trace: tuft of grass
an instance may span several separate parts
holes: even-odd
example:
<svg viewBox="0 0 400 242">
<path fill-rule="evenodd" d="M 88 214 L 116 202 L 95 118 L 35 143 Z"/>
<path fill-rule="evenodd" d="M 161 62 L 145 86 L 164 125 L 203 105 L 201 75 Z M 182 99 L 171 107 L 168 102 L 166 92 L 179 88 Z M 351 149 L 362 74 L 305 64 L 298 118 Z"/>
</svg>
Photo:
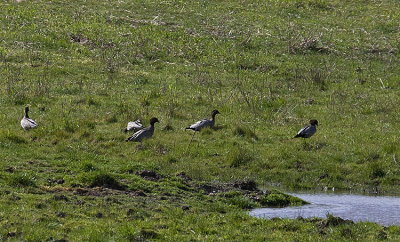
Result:
<svg viewBox="0 0 400 242">
<path fill-rule="evenodd" d="M 386 173 L 382 165 L 378 162 L 373 162 L 369 164 L 368 165 L 368 169 L 369 177 L 372 179 L 382 178 L 385 177 Z"/>
<path fill-rule="evenodd" d="M 8 130 L 9 131 L 2 131 L 0 134 L 0 140 L 11 142 L 17 144 L 23 144 L 27 143 L 27 140 L 25 138 L 13 133 Z"/>
<path fill-rule="evenodd" d="M 17 173 L 10 176 L 8 181 L 9 185 L 19 187 L 35 187 L 36 185 L 35 180 L 36 182 L 36 178 L 27 174 L 28 173 Z"/>
<path fill-rule="evenodd" d="M 245 137 L 249 139 L 258 140 L 258 138 L 256 134 L 253 131 L 246 127 L 237 126 L 233 131 L 233 134 L 237 136 L 244 137 Z"/>
<path fill-rule="evenodd" d="M 64 119 L 64 130 L 69 133 L 75 133 L 76 129 L 76 125 L 71 121 L 67 119 Z"/>
<path fill-rule="evenodd" d="M 242 196 L 235 196 L 235 197 L 228 199 L 228 203 L 236 206 L 242 209 L 251 209 L 257 207 L 257 203 L 256 203 L 250 199 L 246 197 Z"/>
<path fill-rule="evenodd" d="M 112 175 L 105 173 L 99 172 L 101 173 L 96 173 L 92 176 L 90 177 L 88 181 L 89 187 L 102 187 L 120 190 L 124 190 L 125 188 L 125 186 L 121 185 Z"/>
<path fill-rule="evenodd" d="M 86 162 L 82 162 L 81 167 L 81 168 L 84 172 L 88 172 L 96 170 L 96 169 L 95 165 L 92 162 L 88 161 L 84 161 Z"/>
<path fill-rule="evenodd" d="M 159 236 L 157 232 L 151 229 L 143 229 L 139 232 L 139 236 L 135 239 L 141 240 L 156 239 L 159 237 Z"/>
<path fill-rule="evenodd" d="M 235 168 L 246 165 L 253 161 L 254 160 L 254 156 L 247 150 L 241 147 L 236 147 L 232 149 L 227 158 L 227 163 L 228 163 L 230 167 L 234 167 Z"/>
<path fill-rule="evenodd" d="M 293 206 L 297 206 L 306 204 L 308 203 L 299 198 L 286 194 L 283 193 L 276 190 L 272 190 L 272 192 L 264 196 L 260 199 L 260 204 L 264 206 L 273 207 L 280 207 Z"/>
</svg>

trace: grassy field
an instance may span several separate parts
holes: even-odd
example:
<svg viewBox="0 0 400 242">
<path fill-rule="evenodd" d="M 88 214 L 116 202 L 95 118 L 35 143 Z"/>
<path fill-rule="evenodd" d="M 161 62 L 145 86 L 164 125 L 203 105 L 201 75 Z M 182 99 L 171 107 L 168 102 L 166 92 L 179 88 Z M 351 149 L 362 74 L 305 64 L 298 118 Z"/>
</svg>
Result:
<svg viewBox="0 0 400 242">
<path fill-rule="evenodd" d="M 278 204 L 269 201 L 286 201 L 284 205 L 299 204 L 277 191 L 267 194 L 240 188 L 240 184 L 256 182 L 259 187 L 290 189 L 316 189 L 331 188 L 364 192 L 398 192 L 400 188 L 400 150 L 399 146 L 400 114 L 400 7 L 397 1 L 326 1 L 322 0 L 272 1 L 62 1 L 29 0 L 25 1 L 2 1 L 0 19 L 0 156 L 0 238 L 15 240 L 188 240 L 289 240 L 355 240 L 400 239 L 400 227 L 384 227 L 370 223 L 337 224 L 324 220 L 261 220 L 249 217 L 246 208 Z M 146 125 L 151 117 L 159 118 L 153 138 L 139 144 L 124 141 L 129 135 L 122 132 L 128 121 L 139 119 Z M 183 129 L 198 120 L 209 116 L 212 109 L 219 109 L 215 128 L 199 132 L 188 147 L 193 133 Z M 311 119 L 318 119 L 318 132 L 306 141 L 291 138 Z M 25 105 L 30 105 L 30 117 L 38 122 L 39 128 L 26 132 L 19 126 Z M 146 171 L 156 172 L 147 177 Z"/>
</svg>

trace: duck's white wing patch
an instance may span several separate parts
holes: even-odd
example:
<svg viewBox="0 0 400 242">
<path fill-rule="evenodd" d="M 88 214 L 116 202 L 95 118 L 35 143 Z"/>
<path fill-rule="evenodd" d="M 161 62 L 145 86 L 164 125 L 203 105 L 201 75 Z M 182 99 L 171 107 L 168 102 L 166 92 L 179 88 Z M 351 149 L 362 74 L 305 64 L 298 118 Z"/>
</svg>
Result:
<svg viewBox="0 0 400 242">
<path fill-rule="evenodd" d="M 126 130 L 128 131 L 133 130 L 139 130 L 143 128 L 143 125 L 142 125 L 140 120 L 135 120 L 137 121 L 132 121 L 128 123 Z"/>
<path fill-rule="evenodd" d="M 31 128 L 35 128 L 39 125 L 32 119 L 28 118 L 23 118 L 21 121 L 21 126 L 26 130 L 33 129 Z"/>
<path fill-rule="evenodd" d="M 209 125 L 208 124 L 209 120 L 208 121 L 205 117 L 204 119 L 197 122 L 191 125 L 190 128 L 196 130 L 200 130 L 205 127 Z"/>
<path fill-rule="evenodd" d="M 311 127 L 308 126 L 306 126 L 301 129 L 300 130 L 297 134 L 299 135 L 307 132 L 307 130 Z"/>
<path fill-rule="evenodd" d="M 140 141 L 142 134 L 146 131 L 143 129 L 141 130 L 140 130 L 136 132 L 130 137 L 127 139 L 130 141 Z"/>
<path fill-rule="evenodd" d="M 299 131 L 298 135 L 304 138 L 308 138 L 315 134 L 316 132 L 316 127 L 314 126 L 307 126 L 305 127 Z"/>
</svg>

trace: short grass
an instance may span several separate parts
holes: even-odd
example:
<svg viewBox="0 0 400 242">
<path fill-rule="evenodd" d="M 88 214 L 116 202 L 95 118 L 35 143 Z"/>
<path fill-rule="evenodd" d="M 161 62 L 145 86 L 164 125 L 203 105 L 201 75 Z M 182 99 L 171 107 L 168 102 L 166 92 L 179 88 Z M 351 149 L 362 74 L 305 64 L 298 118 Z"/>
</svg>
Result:
<svg viewBox="0 0 400 242">
<path fill-rule="evenodd" d="M 329 188 L 377 192 L 396 191 L 400 188 L 399 105 L 400 10 L 397 1 L 327 1 L 321 0 L 269 1 L 57 1 L 1 1 L 0 30 L 0 170 L 2 218 L 0 229 L 6 231 L 0 235 L 31 240 L 48 239 L 126 240 L 143 239 L 285 239 L 313 240 L 325 237 L 331 239 L 374 239 L 383 234 L 390 238 L 399 238 L 399 228 L 383 229 L 378 225 L 366 224 L 372 230 L 366 233 L 362 223 L 346 228 L 335 228 L 321 234 L 311 221 L 276 220 L 272 221 L 249 218 L 242 209 L 250 205 L 240 199 L 232 201 L 218 200 L 218 206 L 204 205 L 208 198 L 194 199 L 196 192 L 183 195 L 183 201 L 196 211 L 180 209 L 181 205 L 159 202 L 156 195 L 145 198 L 131 198 L 121 194 L 107 194 L 112 202 L 101 196 L 72 196 L 77 187 L 94 189 L 99 186 L 154 194 L 155 185 L 133 175 L 140 171 L 151 170 L 172 178 L 182 171 L 197 182 L 229 182 L 253 179 L 261 186 L 275 185 L 288 189 L 318 189 Z M 124 142 L 127 137 L 122 131 L 128 121 L 140 119 L 146 124 L 152 116 L 159 118 L 154 137 L 140 145 Z M 197 133 L 188 147 L 193 134 L 184 127 L 208 115 L 214 109 L 219 109 L 215 128 Z M 311 119 L 319 119 L 318 133 L 306 141 L 291 138 Z M 25 104 L 31 106 L 30 116 L 39 123 L 38 129 L 25 132 L 19 125 Z M 66 193 L 69 201 L 52 201 L 54 187 Z M 176 184 L 169 181 L 160 186 L 174 190 Z"/>
</svg>

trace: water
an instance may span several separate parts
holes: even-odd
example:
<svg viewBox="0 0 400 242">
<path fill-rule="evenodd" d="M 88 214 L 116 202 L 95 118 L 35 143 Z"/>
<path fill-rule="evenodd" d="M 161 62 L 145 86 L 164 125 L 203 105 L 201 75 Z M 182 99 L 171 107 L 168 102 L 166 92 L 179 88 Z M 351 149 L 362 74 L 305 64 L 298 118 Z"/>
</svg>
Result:
<svg viewBox="0 0 400 242">
<path fill-rule="evenodd" d="M 258 217 L 273 218 L 273 217 L 290 218 L 296 218 L 301 215 L 304 218 L 317 217 L 326 218 L 326 214 L 328 213 L 341 218 L 356 221 L 366 221 L 375 222 L 385 226 L 394 225 L 400 225 L 400 197 L 382 196 L 371 196 L 347 194 L 301 194 L 291 193 L 291 195 L 298 197 L 312 204 L 297 207 L 275 208 L 260 208 L 250 211 L 250 215 Z"/>
</svg>

